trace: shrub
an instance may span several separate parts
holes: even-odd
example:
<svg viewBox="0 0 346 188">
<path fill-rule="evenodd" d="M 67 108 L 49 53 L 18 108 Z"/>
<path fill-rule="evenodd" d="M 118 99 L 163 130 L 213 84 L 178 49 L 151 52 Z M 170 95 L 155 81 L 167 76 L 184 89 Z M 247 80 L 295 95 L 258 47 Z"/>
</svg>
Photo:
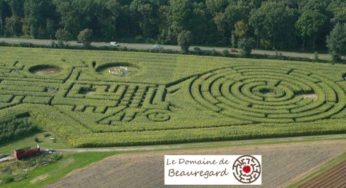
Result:
<svg viewBox="0 0 346 188">
<path fill-rule="evenodd" d="M 226 49 L 222 51 L 222 54 L 227 57 L 228 56 L 230 55 L 229 51 Z"/>
<path fill-rule="evenodd" d="M 58 46 L 61 47 L 65 46 L 65 43 L 72 38 L 71 34 L 67 31 L 64 29 L 58 29 L 56 32 L 55 37 L 58 41 Z"/>
<path fill-rule="evenodd" d="M 7 184 L 13 182 L 15 179 L 13 175 L 6 175 L 0 179 L 0 185 L 3 184 Z"/>
<path fill-rule="evenodd" d="M 190 45 L 191 45 L 192 39 L 192 35 L 190 31 L 183 31 L 178 35 L 177 42 L 179 46 L 180 46 L 183 53 L 188 53 Z"/>
<path fill-rule="evenodd" d="M 18 46 L 23 47 L 34 47 L 34 44 L 26 42 L 22 42 L 18 44 L 20 45 Z"/>
<path fill-rule="evenodd" d="M 78 41 L 84 44 L 82 45 L 85 47 L 90 47 L 92 37 L 93 33 L 92 35 L 92 30 L 90 29 L 85 29 L 81 31 L 80 32 L 78 35 Z"/>
<path fill-rule="evenodd" d="M 240 39 L 238 43 L 239 48 L 241 48 L 241 55 L 243 56 L 247 56 L 251 55 L 251 52 L 254 45 L 254 40 L 251 38 L 242 38 L 244 39 Z"/>
<path fill-rule="evenodd" d="M 198 47 L 194 47 L 194 52 L 199 55 L 199 53 L 200 55 L 202 50 Z"/>
</svg>

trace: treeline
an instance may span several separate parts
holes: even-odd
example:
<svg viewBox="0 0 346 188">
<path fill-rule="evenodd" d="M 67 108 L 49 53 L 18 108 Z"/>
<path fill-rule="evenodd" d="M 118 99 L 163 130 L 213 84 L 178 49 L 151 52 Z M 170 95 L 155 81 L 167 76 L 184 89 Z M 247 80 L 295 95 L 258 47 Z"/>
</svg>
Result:
<svg viewBox="0 0 346 188">
<path fill-rule="evenodd" d="M 52 38 L 60 37 L 68 39 L 77 39 L 81 31 L 91 36 L 92 40 L 101 41 L 156 42 L 164 44 L 176 44 L 179 34 L 189 34 L 193 44 L 208 45 L 217 45 L 237 47 L 251 42 L 255 47 L 265 49 L 290 50 L 327 50 L 326 38 L 337 24 L 346 24 L 346 0 L 340 0 L 0 0 L 0 36 L 10 37 L 17 36 L 29 36 L 33 38 Z"/>
</svg>

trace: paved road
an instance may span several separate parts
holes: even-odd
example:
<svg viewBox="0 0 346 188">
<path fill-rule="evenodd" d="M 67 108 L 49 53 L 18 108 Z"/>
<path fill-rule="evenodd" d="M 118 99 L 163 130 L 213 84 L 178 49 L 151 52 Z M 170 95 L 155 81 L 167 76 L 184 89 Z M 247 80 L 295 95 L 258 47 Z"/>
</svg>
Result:
<svg viewBox="0 0 346 188">
<path fill-rule="evenodd" d="M 4 42 L 13 44 L 26 43 L 31 43 L 37 45 L 51 45 L 51 44 L 53 40 L 37 39 L 32 39 L 12 38 L 0 38 L 0 42 Z M 312 53 L 290 52 L 282 51 L 278 51 L 282 56 L 293 57 L 307 58 L 314 59 L 314 54 Z M 121 46 L 126 47 L 130 49 L 136 49 L 141 50 L 146 49 L 150 49 L 152 48 L 154 44 L 150 44 L 128 43 L 120 43 Z M 253 50 L 252 54 L 263 55 L 269 55 L 274 56 L 276 55 L 275 51 L 259 50 Z M 206 47 L 198 46 L 201 50 L 217 50 L 215 51 L 221 52 L 224 50 L 229 50 L 229 48 L 219 47 Z M 174 45 L 160 45 L 165 49 L 173 50 L 175 51 L 179 51 L 181 47 Z M 110 46 L 110 44 L 105 42 L 94 42 L 90 45 L 97 47 L 105 47 Z M 331 60 L 330 56 L 327 54 L 319 54 L 319 59 L 322 60 Z M 83 45 L 75 41 L 69 41 L 68 44 L 72 46 L 80 46 Z M 193 46 L 190 48 L 192 49 L 197 46 Z"/>
</svg>

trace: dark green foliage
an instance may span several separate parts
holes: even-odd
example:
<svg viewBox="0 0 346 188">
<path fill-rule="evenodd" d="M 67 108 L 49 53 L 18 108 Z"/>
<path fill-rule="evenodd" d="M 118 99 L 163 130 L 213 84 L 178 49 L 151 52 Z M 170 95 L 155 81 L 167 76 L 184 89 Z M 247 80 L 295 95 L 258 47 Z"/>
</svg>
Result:
<svg viewBox="0 0 346 188">
<path fill-rule="evenodd" d="M 117 1 L 113 0 L 44 0 L 40 1 L 34 0 L 0 0 L 0 36 L 30 36 L 34 38 L 54 38 L 59 28 L 63 29 L 70 34 L 72 39 L 77 39 L 79 32 L 86 28 L 93 30 L 93 39 L 97 41 L 121 41 L 128 42 L 177 44 L 177 38 L 180 33 L 185 30 L 191 31 L 193 44 L 229 46 L 236 47 L 237 41 L 245 37 L 255 38 L 257 48 L 276 49 L 289 49 L 293 50 L 302 48 L 309 50 L 326 50 L 325 39 L 336 23 L 346 23 L 346 4 L 343 0 L 323 1 L 318 0 L 288 1 L 284 0 L 272 1 L 259 0 L 253 1 L 217 0 L 164 0 L 160 1 L 144 0 Z"/>
<path fill-rule="evenodd" d="M 56 8 L 51 0 L 45 0 L 41 1 L 33 0 L 27 0 L 24 2 L 25 24 L 25 28 L 23 25 L 23 29 L 25 33 L 25 34 L 30 35 L 34 38 L 53 38 L 55 33 L 57 29 L 58 24 Z"/>
<path fill-rule="evenodd" d="M 83 46 L 88 47 L 90 46 L 93 34 L 92 30 L 90 29 L 85 29 L 79 32 L 81 33 L 78 34 L 78 38 L 77 36 L 79 42 L 83 43 Z"/>
<path fill-rule="evenodd" d="M 266 2 L 261 4 L 263 5 L 254 12 L 251 16 L 249 21 L 250 25 L 254 30 L 254 34 L 258 42 L 257 47 L 265 48 L 270 49 L 283 49 L 291 46 L 293 41 L 295 33 L 294 27 L 291 26 L 295 24 L 296 16 L 297 12 L 293 9 L 286 6 L 281 2 Z"/>
<path fill-rule="evenodd" d="M 19 17 L 13 16 L 11 17 L 7 17 L 5 20 L 5 26 L 4 30 L 5 36 L 20 36 L 22 33 L 21 29 L 22 27 L 22 23 Z"/>
<path fill-rule="evenodd" d="M 346 55 L 346 24 L 337 24 L 328 37 L 327 41 L 328 47 L 334 61 L 336 62 L 341 61 L 341 57 L 344 55 Z"/>
<path fill-rule="evenodd" d="M 242 38 L 241 40 L 240 38 L 238 45 L 241 50 L 241 55 L 243 56 L 247 56 L 251 55 L 251 52 L 255 44 L 255 41 L 251 38 Z"/>
<path fill-rule="evenodd" d="M 1 177 L 1 183 L 0 184 L 6 184 L 14 181 L 15 179 L 13 175 L 3 175 L 5 176 Z"/>
<path fill-rule="evenodd" d="M 324 15 L 316 11 L 312 10 L 306 10 L 299 18 L 296 23 L 296 27 L 298 31 L 303 39 L 303 50 L 305 47 L 306 42 L 309 38 L 312 42 L 312 48 L 315 49 L 315 44 L 317 37 L 321 34 L 322 28 L 323 30 L 327 22 L 327 17 Z"/>
<path fill-rule="evenodd" d="M 32 125 L 28 118 L 17 118 L 16 117 L 6 120 L 2 120 L 0 123 L 0 143 L 5 143 L 10 141 L 14 139 L 17 139 L 23 136 L 32 134 L 36 132 L 38 132 L 38 128 Z"/>
<path fill-rule="evenodd" d="M 58 29 L 56 32 L 55 37 L 58 41 L 59 46 L 60 45 L 64 45 L 64 43 L 71 39 L 71 34 L 67 31 L 63 29 Z"/>
<path fill-rule="evenodd" d="M 191 46 L 192 39 L 192 35 L 190 31 L 185 31 L 185 30 L 181 32 L 180 32 L 178 36 L 177 41 L 178 44 L 181 48 L 183 53 L 187 53 L 189 50 L 190 44 Z"/>
</svg>

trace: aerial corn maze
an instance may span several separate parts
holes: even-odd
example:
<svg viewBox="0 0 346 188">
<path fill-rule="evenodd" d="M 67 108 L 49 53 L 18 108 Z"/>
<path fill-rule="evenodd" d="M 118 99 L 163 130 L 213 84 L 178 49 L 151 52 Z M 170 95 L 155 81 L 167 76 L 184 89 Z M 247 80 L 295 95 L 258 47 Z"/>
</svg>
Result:
<svg viewBox="0 0 346 188">
<path fill-rule="evenodd" d="M 261 138 L 341 133 L 346 132 L 346 73 L 346 65 L 270 60 L 240 59 L 152 53 L 49 49 L 0 47 L 0 121 L 10 118 L 24 118 L 41 129 L 55 133 L 69 145 L 75 147 L 115 146 L 193 142 Z"/>
</svg>

